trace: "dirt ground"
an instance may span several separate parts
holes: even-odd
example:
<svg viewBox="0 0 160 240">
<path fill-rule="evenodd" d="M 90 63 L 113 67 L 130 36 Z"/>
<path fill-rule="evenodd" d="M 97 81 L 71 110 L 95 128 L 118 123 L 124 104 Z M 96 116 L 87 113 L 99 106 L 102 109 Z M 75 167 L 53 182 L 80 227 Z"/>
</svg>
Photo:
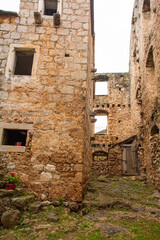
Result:
<svg viewBox="0 0 160 240">
<path fill-rule="evenodd" d="M 63 199 L 60 199 L 61 205 L 57 207 L 53 207 L 52 205 L 45 207 L 36 213 L 24 212 L 22 215 L 18 225 L 11 229 L 0 229 L 0 240 L 51 240 L 71 240 L 101 240 L 105 239 L 116 240 L 160 240 L 160 193 L 153 188 L 134 178 L 128 177 L 119 177 L 109 178 L 106 176 L 99 176 L 101 177 L 92 176 L 92 177 L 88 186 L 88 190 L 84 200 L 82 208 L 77 212 L 71 212 L 68 207 L 64 206 Z"/>
</svg>

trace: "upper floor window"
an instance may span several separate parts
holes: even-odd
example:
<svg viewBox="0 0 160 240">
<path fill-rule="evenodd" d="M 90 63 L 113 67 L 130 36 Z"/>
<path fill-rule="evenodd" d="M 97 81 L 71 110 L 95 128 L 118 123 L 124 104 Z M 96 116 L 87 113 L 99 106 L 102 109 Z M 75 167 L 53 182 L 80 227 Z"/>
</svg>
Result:
<svg viewBox="0 0 160 240">
<path fill-rule="evenodd" d="M 104 96 L 108 95 L 108 82 L 106 81 L 96 81 L 95 84 L 95 95 L 98 96 Z"/>
<path fill-rule="evenodd" d="M 59 1 L 55 0 L 44 0 L 44 15 L 53 16 L 53 14 L 57 12 L 57 7 L 58 3 L 57 2 Z"/>
<path fill-rule="evenodd" d="M 102 134 L 107 134 L 107 130 L 108 122 L 107 115 L 103 114 L 98 114 L 100 115 L 96 115 L 95 118 L 97 121 L 95 123 L 95 134 L 99 134 L 104 135 Z"/>
<path fill-rule="evenodd" d="M 150 0 L 144 0 L 143 5 L 143 7 L 142 12 L 146 12 L 150 11 Z"/>
</svg>

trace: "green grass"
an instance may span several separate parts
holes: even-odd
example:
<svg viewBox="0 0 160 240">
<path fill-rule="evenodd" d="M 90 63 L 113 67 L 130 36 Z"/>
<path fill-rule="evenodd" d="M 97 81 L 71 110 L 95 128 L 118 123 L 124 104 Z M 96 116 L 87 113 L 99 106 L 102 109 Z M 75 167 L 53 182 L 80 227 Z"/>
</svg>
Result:
<svg viewBox="0 0 160 240">
<path fill-rule="evenodd" d="M 64 214 L 65 213 L 64 210 L 64 206 L 60 206 L 55 210 L 55 214 L 59 216 L 60 215 Z"/>
<path fill-rule="evenodd" d="M 84 232 L 77 234 L 80 235 L 76 238 L 74 239 L 77 240 L 102 240 L 107 239 L 101 235 L 100 231 L 93 231 L 95 232 L 90 232 L 88 233 Z"/>
<path fill-rule="evenodd" d="M 160 238 L 160 223 L 154 221 L 150 221 L 142 218 L 143 219 L 139 219 L 136 221 L 123 220 L 119 222 L 122 226 L 129 230 L 130 233 L 136 235 L 127 239 L 127 240 L 131 239 L 136 240 L 159 240 Z M 116 237 L 115 239 L 117 240 Z"/>
<path fill-rule="evenodd" d="M 46 239 L 43 240 L 51 240 L 49 239 L 53 240 L 57 240 L 63 238 L 65 235 L 64 231 L 59 231 L 53 234 L 48 233 L 50 234 L 48 234 Z"/>
</svg>

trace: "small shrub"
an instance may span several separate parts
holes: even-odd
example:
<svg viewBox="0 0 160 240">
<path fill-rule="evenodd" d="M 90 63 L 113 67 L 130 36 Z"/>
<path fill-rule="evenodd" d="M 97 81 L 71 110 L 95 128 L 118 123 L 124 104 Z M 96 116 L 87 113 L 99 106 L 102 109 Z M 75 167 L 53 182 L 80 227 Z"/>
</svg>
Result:
<svg viewBox="0 0 160 240">
<path fill-rule="evenodd" d="M 156 7 L 153 7 L 153 12 L 156 13 Z"/>
</svg>

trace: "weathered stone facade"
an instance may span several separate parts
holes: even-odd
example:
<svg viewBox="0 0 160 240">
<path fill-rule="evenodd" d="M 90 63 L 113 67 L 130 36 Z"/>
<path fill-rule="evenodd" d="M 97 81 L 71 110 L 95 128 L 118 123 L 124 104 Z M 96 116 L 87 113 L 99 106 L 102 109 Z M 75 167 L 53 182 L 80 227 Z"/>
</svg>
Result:
<svg viewBox="0 0 160 240">
<path fill-rule="evenodd" d="M 122 99 L 119 91 L 116 91 L 116 78 L 113 77 L 113 83 L 109 85 L 108 97 L 102 96 L 94 99 L 94 107 L 103 108 L 103 110 L 106 103 L 113 103 L 107 106 L 114 104 L 114 109 L 109 107 L 109 111 L 106 110 L 108 114 L 108 133 L 105 137 L 101 135 L 95 137 L 95 143 L 97 144 L 91 146 L 96 148 L 96 152 L 105 151 L 108 156 L 108 161 L 106 161 L 108 172 L 111 175 L 132 174 L 141 174 L 142 179 L 160 189 L 160 142 L 159 131 L 160 125 L 159 106 L 160 88 L 159 84 L 160 76 L 160 30 L 159 26 L 160 22 L 160 18 L 159 14 L 160 10 L 160 4 L 158 0 L 136 0 L 134 6 L 132 22 L 131 35 L 130 62 L 130 80 L 127 85 L 124 86 L 124 94 Z M 116 107 L 118 103 L 129 105 L 130 107 L 119 112 Z M 129 171 L 125 171 L 127 159 L 131 162 Z M 131 139 L 133 135 L 136 140 L 127 142 L 124 138 Z M 107 142 L 110 147 L 108 148 L 102 147 Z M 97 165 L 96 162 L 93 166 L 94 172 Z M 123 89 L 123 86 L 117 86 L 117 89 Z M 120 84 L 120 73 L 117 77 Z M 110 136 L 114 137 L 112 141 Z M 134 157 L 136 161 L 132 161 Z M 123 101 L 127 98 L 124 104 Z"/>
<path fill-rule="evenodd" d="M 1 154 L 1 165 L 5 171 L 14 171 L 21 174 L 21 178 L 24 183 L 42 199 L 48 198 L 55 199 L 61 198 L 81 202 L 91 170 L 90 121 L 90 108 L 92 97 L 92 89 L 91 91 L 94 63 L 94 45 L 93 22 L 93 3 L 89 0 L 68 0 L 58 1 L 58 7 L 60 18 L 60 25 L 56 26 L 57 23 L 52 16 L 46 16 L 39 10 L 43 1 L 39 0 L 30 1 L 21 0 L 19 14 L 0 11 L 0 77 L 1 117 L 0 121 L 1 135 L 1 144 L 0 148 Z M 27 137 L 25 146 L 6 146 L 10 144 L 4 144 L 5 132 L 10 135 L 10 130 L 27 131 Z M 18 63 L 20 67 L 23 72 L 27 71 L 22 65 L 20 55 L 26 56 L 28 51 L 29 58 L 33 57 L 32 70 L 30 74 L 26 73 L 18 73 Z"/>
<path fill-rule="evenodd" d="M 140 170 L 142 175 L 146 181 L 160 189 L 160 140 L 159 136 L 160 120 L 159 112 L 160 110 L 160 104 L 159 100 L 160 96 L 160 25 L 160 2 L 157 0 L 144 0 L 139 1 L 135 0 L 132 22 L 131 45 L 130 63 L 131 85 L 131 109 L 135 132 L 138 137 L 138 156 L 140 163 Z"/>
<path fill-rule="evenodd" d="M 119 163 L 112 164 L 114 160 L 116 162 L 117 158 L 113 155 L 109 157 L 109 150 L 111 146 L 124 140 L 129 136 L 132 136 L 134 133 L 133 125 L 131 117 L 130 92 L 130 78 L 128 73 L 110 73 L 106 74 L 98 74 L 93 78 L 94 82 L 99 81 L 107 81 L 108 85 L 108 94 L 104 96 L 96 95 L 94 97 L 93 113 L 98 114 L 106 114 L 108 121 L 107 128 L 107 132 L 103 134 L 104 133 L 98 133 L 94 135 L 92 142 L 93 164 L 93 170 L 97 172 L 97 174 L 106 174 L 115 175 L 122 175 L 121 157 L 119 154 Z M 108 157 L 105 162 L 99 158 L 99 162 L 96 160 L 94 160 L 94 154 L 99 153 L 106 153 Z M 119 172 L 116 168 L 112 170 L 116 164 L 118 166 Z M 102 172 L 101 165 L 105 165 Z M 95 170 L 97 169 L 97 171 L 99 167 L 99 173 Z"/>
<path fill-rule="evenodd" d="M 56 199 L 60 198 L 78 202 L 82 201 L 91 170 L 98 175 L 104 174 L 117 175 L 135 175 L 140 173 L 144 180 L 160 189 L 160 143 L 159 134 L 160 120 L 159 113 L 160 109 L 159 105 L 160 89 L 159 85 L 160 75 L 160 31 L 159 27 L 160 17 L 160 5 L 158 0 L 136 0 L 133 12 L 130 55 L 130 73 L 116 73 L 94 74 L 94 49 L 93 0 L 57 0 L 57 13 L 52 16 L 45 16 L 43 0 L 37 0 L 31 1 L 21 0 L 19 15 L 18 13 L 0 11 L 0 97 L 1 101 L 0 106 L 1 111 L 0 120 L 0 157 L 1 175 L 13 171 L 20 174 L 24 185 L 28 186 L 28 191 L 34 191 L 37 196 L 42 199 Z M 95 119 L 97 115 L 102 116 L 107 116 L 107 128 L 100 132 L 94 133 Z M 95 95 L 95 86 L 97 82 L 107 82 L 108 93 L 104 95 Z M 26 67 L 23 63 L 25 57 Z"/>
</svg>

